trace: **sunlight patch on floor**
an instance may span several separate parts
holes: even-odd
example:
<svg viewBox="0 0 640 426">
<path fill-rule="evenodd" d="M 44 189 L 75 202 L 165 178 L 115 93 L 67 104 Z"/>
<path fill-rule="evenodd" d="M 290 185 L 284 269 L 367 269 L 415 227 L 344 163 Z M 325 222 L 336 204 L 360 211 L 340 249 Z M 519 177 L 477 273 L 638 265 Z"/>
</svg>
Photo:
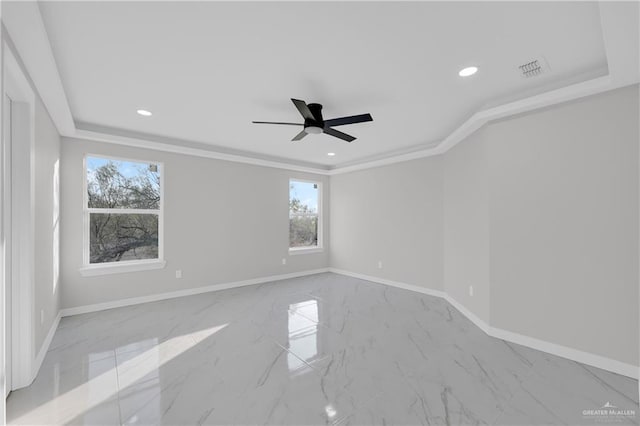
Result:
<svg viewBox="0 0 640 426">
<path fill-rule="evenodd" d="M 153 373 L 158 374 L 161 367 L 197 345 L 217 332 L 225 328 L 228 323 L 180 336 L 174 337 L 144 350 L 121 363 L 117 367 L 91 378 L 81 385 L 49 401 L 13 420 L 17 424 L 33 423 L 42 424 L 57 424 L 69 422 L 117 395 L 118 391 L 134 384 L 148 375 Z M 115 378 L 117 386 L 113 386 Z"/>
</svg>

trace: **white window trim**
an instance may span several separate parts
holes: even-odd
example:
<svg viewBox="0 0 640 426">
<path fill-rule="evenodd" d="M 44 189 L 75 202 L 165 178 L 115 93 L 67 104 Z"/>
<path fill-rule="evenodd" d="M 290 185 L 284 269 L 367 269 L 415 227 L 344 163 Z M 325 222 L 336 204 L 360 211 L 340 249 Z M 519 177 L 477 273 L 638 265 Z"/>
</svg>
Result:
<svg viewBox="0 0 640 426">
<path fill-rule="evenodd" d="M 103 264 L 94 264 L 80 268 L 80 273 L 82 277 L 107 275 L 111 274 L 132 272 L 159 269 L 166 267 L 166 260 L 150 259 L 148 260 L 142 260 L 119 262 L 114 262 Z"/>
<path fill-rule="evenodd" d="M 164 255 L 164 163 L 155 160 L 124 158 L 97 154 L 85 153 L 83 161 L 83 265 L 79 271 L 82 276 L 97 276 L 101 275 L 158 269 L 163 269 L 166 265 Z M 124 209 L 88 208 L 87 175 L 87 157 L 99 158 L 109 160 L 156 164 L 160 174 L 160 204 L 159 209 Z M 151 259 L 133 260 L 95 264 L 90 264 L 89 241 L 90 237 L 89 228 L 89 213 L 117 213 L 140 214 L 158 214 L 158 259 Z"/>
<path fill-rule="evenodd" d="M 296 255 L 320 253 L 324 251 L 323 242 L 323 183 L 320 181 L 290 177 L 288 187 L 290 188 L 292 182 L 312 183 L 318 185 L 318 233 L 317 244 L 316 246 L 302 247 L 289 247 L 288 251 L 289 255 Z M 290 200 L 290 192 L 289 194 L 289 202 Z M 290 213 L 288 210 L 288 216 Z"/>
<path fill-rule="evenodd" d="M 324 247 L 311 246 L 309 247 L 299 247 L 289 248 L 289 255 L 293 256 L 297 255 L 308 254 L 320 253 L 324 252 Z"/>
</svg>

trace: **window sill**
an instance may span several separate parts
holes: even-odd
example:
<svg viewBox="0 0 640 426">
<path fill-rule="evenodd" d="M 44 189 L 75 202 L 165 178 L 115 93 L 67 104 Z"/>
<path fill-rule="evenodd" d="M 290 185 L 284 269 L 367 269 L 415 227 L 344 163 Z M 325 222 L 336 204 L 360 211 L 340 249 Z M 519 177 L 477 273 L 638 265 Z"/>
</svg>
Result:
<svg viewBox="0 0 640 426">
<path fill-rule="evenodd" d="M 294 248 L 289 248 L 289 255 L 311 254 L 317 253 L 321 253 L 325 250 L 321 247 L 298 247 Z"/>
<path fill-rule="evenodd" d="M 80 273 L 82 277 L 94 276 L 141 271 L 159 269 L 166 267 L 166 261 L 162 260 L 154 260 L 152 261 L 144 261 L 118 264 L 120 263 L 92 265 L 80 268 Z"/>
</svg>

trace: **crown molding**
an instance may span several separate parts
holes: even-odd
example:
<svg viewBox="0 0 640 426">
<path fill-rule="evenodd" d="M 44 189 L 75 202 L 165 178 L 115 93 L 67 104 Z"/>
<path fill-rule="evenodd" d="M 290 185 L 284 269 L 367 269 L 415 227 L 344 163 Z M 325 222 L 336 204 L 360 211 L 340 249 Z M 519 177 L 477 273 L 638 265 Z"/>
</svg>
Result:
<svg viewBox="0 0 640 426">
<path fill-rule="evenodd" d="M 82 139 L 140 148 L 249 164 L 323 175 L 336 175 L 383 166 L 443 154 L 464 140 L 477 130 L 489 122 L 589 96 L 622 87 L 621 83 L 616 85 L 609 76 L 603 76 L 512 102 L 479 111 L 473 115 L 447 137 L 434 146 L 404 154 L 394 155 L 384 158 L 362 162 L 346 166 L 337 166 L 331 169 L 323 169 L 319 167 L 301 166 L 290 162 L 269 160 L 201 148 L 190 147 L 154 140 L 151 135 L 147 138 L 122 136 L 111 133 L 81 129 L 75 129 L 73 139 Z"/>
<path fill-rule="evenodd" d="M 433 147 L 406 154 L 393 156 L 378 160 L 365 162 L 349 166 L 332 168 L 329 175 L 346 173 L 432 156 L 443 154 L 489 122 L 495 120 L 523 113 L 607 91 L 615 88 L 608 76 L 604 76 L 551 91 L 495 107 L 482 110 L 474 114 L 442 141 Z"/>
<path fill-rule="evenodd" d="M 137 137 L 129 137 L 87 130 L 76 129 L 71 139 L 81 139 L 146 149 L 207 158 L 254 165 L 322 175 L 326 175 L 331 174 L 329 170 L 313 167 L 301 166 L 286 162 L 282 162 L 251 157 L 241 155 L 224 153 L 217 151 L 200 148 L 188 147 Z"/>
<path fill-rule="evenodd" d="M 226 153 L 219 150 L 185 146 L 166 142 L 166 138 L 150 136 L 126 136 L 105 131 L 81 129 L 74 123 L 37 2 L 8 2 L 3 8 L 2 19 L 8 34 L 13 41 L 23 63 L 60 134 L 65 137 L 90 140 L 255 165 L 323 175 L 337 175 L 442 154 L 452 148 L 488 122 L 638 83 L 640 79 L 639 70 L 638 36 L 639 4 L 635 2 L 599 2 L 601 24 L 608 68 L 607 75 L 478 111 L 465 121 L 442 141 L 429 147 L 408 153 L 389 153 L 381 158 L 325 168 L 318 166 L 304 166 L 287 159 L 265 159 L 240 154 Z"/>
</svg>

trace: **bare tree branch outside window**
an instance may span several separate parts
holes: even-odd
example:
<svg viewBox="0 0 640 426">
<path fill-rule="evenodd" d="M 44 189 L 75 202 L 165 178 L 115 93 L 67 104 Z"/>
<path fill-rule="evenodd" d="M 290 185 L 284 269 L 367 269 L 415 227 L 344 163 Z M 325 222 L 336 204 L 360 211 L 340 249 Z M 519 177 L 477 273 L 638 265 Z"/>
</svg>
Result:
<svg viewBox="0 0 640 426">
<path fill-rule="evenodd" d="M 289 211 L 289 245 L 291 248 L 302 247 L 313 247 L 318 246 L 318 184 L 306 182 L 290 181 L 290 188 Z"/>
<path fill-rule="evenodd" d="M 93 264 L 145 259 L 155 259 L 159 258 L 158 247 L 159 212 L 160 206 L 160 175 L 157 165 L 127 161 L 114 160 L 95 157 L 87 157 L 87 193 L 89 221 L 89 262 Z"/>
</svg>

